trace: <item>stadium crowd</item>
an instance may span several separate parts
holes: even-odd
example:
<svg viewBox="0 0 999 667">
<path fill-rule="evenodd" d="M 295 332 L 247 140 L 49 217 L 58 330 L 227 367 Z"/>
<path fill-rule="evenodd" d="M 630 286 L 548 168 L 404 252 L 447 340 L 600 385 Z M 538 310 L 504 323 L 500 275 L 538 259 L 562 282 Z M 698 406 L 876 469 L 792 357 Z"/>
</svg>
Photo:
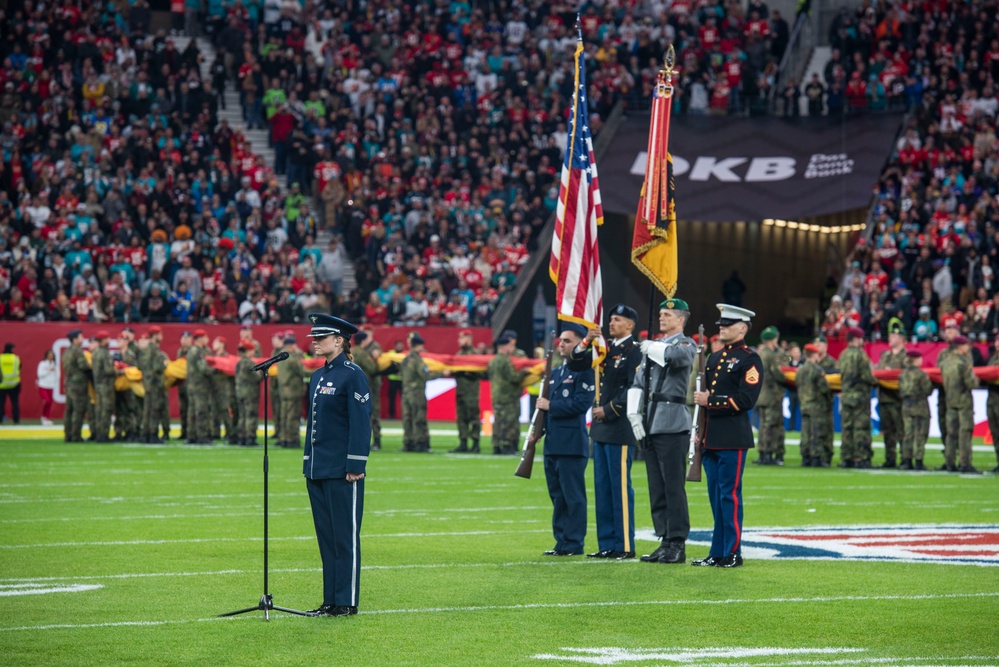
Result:
<svg viewBox="0 0 999 667">
<path fill-rule="evenodd" d="M 848 326 L 862 326 L 869 339 L 887 340 L 887 324 L 893 317 L 901 320 L 909 336 L 921 341 L 938 340 L 947 324 L 956 324 L 963 333 L 979 340 L 999 338 L 999 280 L 994 272 L 999 258 L 999 231 L 995 223 L 999 209 L 999 143 L 996 136 L 997 107 L 995 79 L 999 74 L 999 42 L 992 31 L 997 11 L 996 2 L 960 3 L 943 1 L 922 4 L 912 3 L 864 5 L 844 23 L 888 26 L 887 32 L 860 31 L 866 38 L 850 40 L 851 48 L 841 59 L 856 66 L 847 76 L 883 76 L 887 68 L 896 68 L 906 81 L 907 122 L 874 190 L 875 201 L 869 237 L 861 237 L 849 255 L 822 324 L 823 334 L 844 339 Z"/>
<path fill-rule="evenodd" d="M 538 0 L 468 4 L 459 0 L 299 3 L 293 0 L 173 2 L 171 30 L 156 28 L 148 1 L 94 3 L 62 0 L 50 3 L 14 2 L 0 20 L 0 148 L 0 317 L 11 320 L 292 323 L 313 307 L 371 324 L 485 324 L 535 246 L 539 232 L 555 207 L 571 94 L 576 36 L 574 4 Z M 666 44 L 676 44 L 682 80 L 677 97 L 681 112 L 742 113 L 773 81 L 774 61 L 786 42 L 788 25 L 762 2 L 650 2 L 585 4 L 580 24 L 587 55 L 590 122 L 595 135 L 618 100 L 638 106 L 649 96 Z M 237 90 L 247 127 L 265 127 L 276 157 L 269 166 L 240 130 L 217 118 L 228 87 Z M 193 40 L 181 50 L 172 37 L 203 27 L 220 55 L 209 64 Z M 354 265 L 358 289 L 345 294 L 343 283 L 347 259 Z M 288 190 L 279 187 L 277 175 L 287 176 Z"/>
</svg>

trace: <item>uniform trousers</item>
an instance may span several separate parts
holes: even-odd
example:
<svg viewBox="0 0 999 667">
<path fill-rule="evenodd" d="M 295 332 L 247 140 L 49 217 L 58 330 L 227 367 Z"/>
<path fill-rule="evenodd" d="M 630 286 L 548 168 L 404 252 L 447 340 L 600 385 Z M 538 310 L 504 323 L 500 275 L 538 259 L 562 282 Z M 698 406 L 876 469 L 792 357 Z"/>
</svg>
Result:
<svg viewBox="0 0 999 667">
<path fill-rule="evenodd" d="M 544 466 L 549 494 L 553 504 L 552 528 L 555 541 L 555 550 L 579 554 L 583 553 L 587 518 L 587 505 L 585 483 L 585 471 L 588 461 L 586 457 L 574 456 L 544 455 Z"/>
<path fill-rule="evenodd" d="M 729 450 L 705 449 L 702 456 L 702 461 L 707 483 L 707 489 L 714 520 L 714 528 L 709 556 L 721 558 L 736 554 L 741 554 L 741 537 L 743 521 L 742 481 L 746 458 L 747 450 Z"/>
<path fill-rule="evenodd" d="M 631 447 L 627 445 L 595 442 L 593 452 L 596 524 L 599 549 L 626 552 L 634 552 L 634 492 L 631 482 L 631 472 L 632 462 Z"/>
<path fill-rule="evenodd" d="M 903 431 L 901 403 L 897 400 L 879 400 L 880 429 L 883 436 L 885 448 L 885 460 L 889 462 L 896 462 L 897 445 L 900 443 Z"/>
<path fill-rule="evenodd" d="M 655 532 L 663 540 L 675 539 L 686 540 L 690 527 L 688 504 L 685 489 L 685 481 L 689 448 L 689 432 L 669 434 L 653 434 L 647 437 L 646 442 L 650 445 L 645 451 L 645 457 L 649 491 L 651 513 Z"/>
<path fill-rule="evenodd" d="M 322 604 L 338 606 L 358 606 L 359 592 L 359 576 L 361 568 L 361 554 L 359 537 L 363 511 L 364 479 L 351 483 L 344 478 L 306 480 L 323 567 L 324 598 Z"/>
</svg>

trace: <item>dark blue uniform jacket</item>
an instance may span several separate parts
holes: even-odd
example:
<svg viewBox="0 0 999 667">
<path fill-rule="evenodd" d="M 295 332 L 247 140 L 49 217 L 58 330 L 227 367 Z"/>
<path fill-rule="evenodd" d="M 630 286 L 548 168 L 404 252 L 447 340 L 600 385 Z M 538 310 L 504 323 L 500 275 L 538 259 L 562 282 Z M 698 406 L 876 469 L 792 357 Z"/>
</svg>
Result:
<svg viewBox="0 0 999 667">
<path fill-rule="evenodd" d="M 591 367 L 584 370 L 570 370 L 567 363 L 552 371 L 549 394 L 550 406 L 547 417 L 547 431 L 544 448 L 544 455 L 581 456 L 586 458 L 589 454 L 589 438 L 586 427 L 586 414 L 592 404 L 595 393 L 594 371 Z"/>
<path fill-rule="evenodd" d="M 371 431 L 371 396 L 365 373 L 341 354 L 312 374 L 309 392 L 310 406 L 304 453 L 304 475 L 310 479 L 328 479 L 345 478 L 346 473 L 364 474 L 370 449 Z"/>
<path fill-rule="evenodd" d="M 743 340 L 725 347 L 709 357 L 706 364 L 705 377 L 709 393 L 706 416 L 706 449 L 749 449 L 755 447 L 748 411 L 754 407 L 762 387 L 763 367 L 761 359 L 756 351 L 746 345 Z"/>
</svg>

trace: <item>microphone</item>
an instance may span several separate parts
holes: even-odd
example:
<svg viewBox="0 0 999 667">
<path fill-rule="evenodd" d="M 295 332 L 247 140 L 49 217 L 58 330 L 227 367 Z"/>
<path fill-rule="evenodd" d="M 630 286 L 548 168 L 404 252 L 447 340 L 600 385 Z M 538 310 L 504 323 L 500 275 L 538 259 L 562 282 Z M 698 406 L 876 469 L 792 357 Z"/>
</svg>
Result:
<svg viewBox="0 0 999 667">
<path fill-rule="evenodd" d="M 256 365 L 251 369 L 254 371 L 260 371 L 268 369 L 272 365 L 282 361 L 288 359 L 290 355 L 287 351 L 283 351 L 271 358 Z"/>
</svg>

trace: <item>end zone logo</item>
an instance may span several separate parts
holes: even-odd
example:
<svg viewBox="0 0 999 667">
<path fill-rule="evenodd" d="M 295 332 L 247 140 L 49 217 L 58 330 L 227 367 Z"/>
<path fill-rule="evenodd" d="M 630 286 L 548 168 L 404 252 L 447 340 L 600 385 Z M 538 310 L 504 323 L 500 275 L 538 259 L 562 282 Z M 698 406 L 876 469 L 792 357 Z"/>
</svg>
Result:
<svg viewBox="0 0 999 667">
<path fill-rule="evenodd" d="M 742 535 L 743 553 L 746 558 L 835 559 L 941 563 L 946 564 L 966 564 L 984 566 L 999 566 L 999 526 L 995 525 L 898 525 L 892 526 L 864 526 L 746 529 Z M 688 541 L 710 546 L 711 531 L 691 531 Z"/>
</svg>

